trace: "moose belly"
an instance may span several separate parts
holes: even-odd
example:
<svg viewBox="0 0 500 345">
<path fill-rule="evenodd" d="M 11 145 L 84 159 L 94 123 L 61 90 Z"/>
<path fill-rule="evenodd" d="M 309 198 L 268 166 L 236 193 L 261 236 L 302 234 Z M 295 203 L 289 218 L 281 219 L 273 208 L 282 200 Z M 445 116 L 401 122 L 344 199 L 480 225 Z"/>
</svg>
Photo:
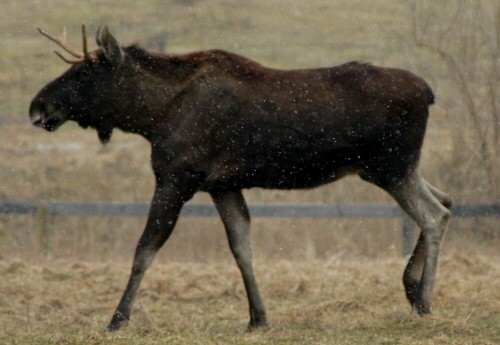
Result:
<svg viewBox="0 0 500 345">
<path fill-rule="evenodd" d="M 216 165 L 221 169 L 216 169 L 209 174 L 203 189 L 207 190 L 218 189 L 238 189 L 256 187 L 271 189 L 302 189 L 315 187 L 338 179 L 348 174 L 357 173 L 359 162 L 351 152 L 337 150 L 333 152 L 324 152 L 320 154 L 308 152 L 295 152 L 288 154 L 274 154 L 266 152 L 244 161 L 220 164 Z"/>
<path fill-rule="evenodd" d="M 352 166 L 333 166 L 323 162 L 315 164 L 307 164 L 284 166 L 273 168 L 262 169 L 254 172 L 255 179 L 253 186 L 269 189 L 295 189 L 312 188 L 330 182 L 334 181 L 348 174 L 356 172 L 356 168 Z"/>
</svg>

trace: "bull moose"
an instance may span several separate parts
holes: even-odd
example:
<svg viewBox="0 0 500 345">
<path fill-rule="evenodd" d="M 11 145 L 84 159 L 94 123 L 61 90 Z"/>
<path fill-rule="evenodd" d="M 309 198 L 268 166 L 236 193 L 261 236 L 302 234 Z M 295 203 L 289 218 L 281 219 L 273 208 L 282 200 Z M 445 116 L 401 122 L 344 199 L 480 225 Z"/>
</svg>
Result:
<svg viewBox="0 0 500 345">
<path fill-rule="evenodd" d="M 451 198 L 422 179 L 417 168 L 429 113 L 429 106 L 435 102 L 433 92 L 424 80 L 405 70 L 379 67 L 367 63 L 351 62 L 327 68 L 284 70 L 269 68 L 242 56 L 221 50 L 202 51 L 186 54 L 162 54 L 149 52 L 136 45 L 121 47 L 106 26 L 99 28 L 96 35 L 97 50 L 88 51 L 85 29 L 82 25 L 83 52 L 76 51 L 63 39 L 38 30 L 75 58 L 69 59 L 56 52 L 71 67 L 59 77 L 42 88 L 30 105 L 29 114 L 32 124 L 51 132 L 70 119 L 84 128 L 95 128 L 101 143 L 109 141 L 114 128 L 141 135 L 151 143 L 151 162 L 156 184 L 145 230 L 138 241 L 128 284 L 107 329 L 116 330 L 127 324 L 138 288 L 156 253 L 171 235 L 182 207 L 198 191 L 209 192 L 225 226 L 231 251 L 241 272 L 248 299 L 250 316 L 249 329 L 267 325 L 266 314 L 252 267 L 249 213 L 242 192 L 243 188 L 290 189 L 311 188 L 337 180 L 352 173 L 388 192 L 421 229 L 420 237 L 404 271 L 403 280 L 406 295 L 413 309 L 420 315 L 429 314 L 440 247 L 450 219 Z"/>
</svg>

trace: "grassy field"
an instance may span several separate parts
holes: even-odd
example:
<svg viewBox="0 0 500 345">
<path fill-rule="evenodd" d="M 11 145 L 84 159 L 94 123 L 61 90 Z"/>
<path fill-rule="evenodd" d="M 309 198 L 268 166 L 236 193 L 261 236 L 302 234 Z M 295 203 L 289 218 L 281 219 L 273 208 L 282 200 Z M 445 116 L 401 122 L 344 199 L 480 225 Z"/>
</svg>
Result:
<svg viewBox="0 0 500 345">
<path fill-rule="evenodd" d="M 160 344 L 167 343 L 190 344 L 291 344 L 499 344 L 500 236 L 497 219 L 452 220 L 438 276 L 434 316 L 423 319 L 411 314 L 400 283 L 404 262 L 400 257 L 400 222 L 394 220 L 254 219 L 252 227 L 257 271 L 272 327 L 253 333 L 244 333 L 248 313 L 242 283 L 229 251 L 219 219 L 182 219 L 146 277 L 129 328 L 113 335 L 102 332 L 125 285 L 134 248 L 145 222 L 143 218 L 89 218 L 67 217 L 50 218 L 51 247 L 47 257 L 40 252 L 37 218 L 29 216 L 0 215 L 0 344 Z M 69 123 L 53 134 L 32 127 L 28 120 L 28 105 L 38 90 L 68 67 L 51 52 L 55 47 L 35 31 L 39 26 L 57 35 L 66 25 L 70 43 L 79 48 L 79 27 L 84 22 L 91 33 L 101 24 L 107 24 L 123 45 L 139 42 L 152 50 L 183 52 L 213 48 L 229 49 L 276 68 L 331 66 L 350 60 L 370 61 L 376 64 L 409 69 L 429 81 L 439 101 L 432 108 L 421 163 L 422 174 L 435 185 L 451 194 L 457 202 L 497 202 L 500 197 L 491 192 L 500 182 L 500 173 L 494 182 L 485 178 L 475 151 L 474 133 L 469 120 L 460 110 L 461 103 L 452 74 L 437 56 L 415 46 L 411 39 L 411 15 L 404 1 L 318 0 L 300 2 L 258 0 L 246 3 L 230 0 L 146 0 L 32 1 L 4 0 L 0 2 L 0 130 L 0 199 L 149 201 L 153 190 L 148 143 L 142 138 L 116 131 L 109 146 L 101 147 L 94 132 Z M 394 203 L 384 192 L 353 177 L 310 191 L 265 191 L 258 188 L 244 192 L 249 203 Z M 440 20 L 437 2 L 422 1 L 422 12 L 430 8 L 428 20 L 449 27 L 454 2 L 438 3 L 444 14 Z M 210 202 L 208 194 L 197 194 L 193 202 Z"/>
<path fill-rule="evenodd" d="M 246 334 L 247 311 L 245 294 L 238 271 L 232 263 L 175 263 L 154 265 L 146 277 L 129 326 L 123 331 L 111 334 L 103 332 L 128 275 L 128 265 L 123 263 L 94 263 L 71 260 L 52 260 L 37 263 L 28 261 L 12 260 L 0 261 L 0 271 L 3 278 L 0 283 L 0 343 L 6 344 L 282 344 L 498 344 L 500 340 L 500 289 L 500 265 L 479 254 L 468 255 L 455 251 L 444 255 L 440 269 L 440 279 L 437 283 L 433 316 L 423 318 L 411 314 L 399 279 L 404 263 L 402 259 L 347 260 L 333 257 L 327 260 L 308 260 L 300 262 L 280 261 L 257 262 L 256 268 L 271 323 L 269 328 Z"/>
</svg>

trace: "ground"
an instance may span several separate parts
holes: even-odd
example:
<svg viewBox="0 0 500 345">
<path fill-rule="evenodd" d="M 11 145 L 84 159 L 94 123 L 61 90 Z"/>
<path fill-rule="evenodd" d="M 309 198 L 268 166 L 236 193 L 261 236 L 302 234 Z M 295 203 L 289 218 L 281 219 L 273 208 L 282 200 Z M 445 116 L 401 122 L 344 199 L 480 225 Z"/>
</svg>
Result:
<svg viewBox="0 0 500 345">
<path fill-rule="evenodd" d="M 500 344 L 500 264 L 478 254 L 471 256 L 454 251 L 442 257 L 434 301 L 434 314 L 423 318 L 412 313 L 404 295 L 400 277 L 405 259 L 344 259 L 337 257 L 321 260 L 256 262 L 256 270 L 268 312 L 270 327 L 250 333 L 245 332 L 248 315 L 245 295 L 239 274 L 233 262 L 193 263 L 155 263 L 146 276 L 138 297 L 129 327 L 111 334 L 104 331 L 128 277 L 129 264 L 125 262 L 98 263 L 51 259 L 37 262 L 7 259 L 0 261 L 0 343 L 9 344 L 268 344 Z"/>
</svg>

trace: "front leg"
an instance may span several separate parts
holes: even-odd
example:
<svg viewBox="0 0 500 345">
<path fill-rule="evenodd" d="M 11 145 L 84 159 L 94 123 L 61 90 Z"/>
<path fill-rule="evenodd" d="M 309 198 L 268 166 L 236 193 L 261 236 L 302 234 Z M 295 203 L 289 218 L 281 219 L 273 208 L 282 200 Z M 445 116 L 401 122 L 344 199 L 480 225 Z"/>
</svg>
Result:
<svg viewBox="0 0 500 345">
<path fill-rule="evenodd" d="M 246 290 L 249 306 L 250 317 L 249 330 L 267 325 L 266 312 L 260 296 L 252 265 L 252 257 L 250 231 L 250 219 L 247 207 L 241 191 L 230 191 L 232 192 L 215 193 L 211 193 L 212 198 L 221 217 L 225 227 L 230 248 L 239 268 L 241 272 Z"/>
<path fill-rule="evenodd" d="M 110 332 L 116 330 L 127 324 L 130 317 L 132 306 L 142 279 L 146 271 L 152 262 L 157 252 L 170 236 L 173 230 L 184 202 L 191 198 L 194 191 L 171 184 L 164 186 L 158 183 L 152 201 L 148 219 L 145 229 L 137 244 L 132 270 L 127 286 L 112 319 L 107 328 Z"/>
</svg>

